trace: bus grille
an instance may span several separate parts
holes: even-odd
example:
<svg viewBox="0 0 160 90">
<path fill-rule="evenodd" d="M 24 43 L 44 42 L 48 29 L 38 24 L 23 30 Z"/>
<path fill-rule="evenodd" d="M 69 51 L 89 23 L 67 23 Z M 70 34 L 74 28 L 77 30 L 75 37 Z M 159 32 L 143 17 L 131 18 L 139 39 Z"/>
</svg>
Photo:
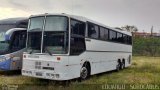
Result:
<svg viewBox="0 0 160 90">
<path fill-rule="evenodd" d="M 41 62 L 35 62 L 35 69 L 41 69 Z"/>
</svg>

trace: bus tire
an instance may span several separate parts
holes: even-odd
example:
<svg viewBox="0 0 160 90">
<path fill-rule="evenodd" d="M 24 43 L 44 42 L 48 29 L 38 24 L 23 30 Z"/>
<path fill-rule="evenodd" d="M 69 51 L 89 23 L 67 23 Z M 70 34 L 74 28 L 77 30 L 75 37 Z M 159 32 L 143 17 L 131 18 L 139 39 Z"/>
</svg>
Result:
<svg viewBox="0 0 160 90">
<path fill-rule="evenodd" d="M 116 68 L 116 71 L 119 71 L 121 68 L 121 62 L 118 60 Z"/>
<path fill-rule="evenodd" d="M 84 65 L 82 67 L 80 71 L 80 79 L 82 80 L 86 80 L 90 75 L 90 65 L 88 63 L 84 63 Z"/>
<path fill-rule="evenodd" d="M 125 61 L 124 58 L 121 64 L 121 69 L 124 69 L 125 67 Z"/>
</svg>

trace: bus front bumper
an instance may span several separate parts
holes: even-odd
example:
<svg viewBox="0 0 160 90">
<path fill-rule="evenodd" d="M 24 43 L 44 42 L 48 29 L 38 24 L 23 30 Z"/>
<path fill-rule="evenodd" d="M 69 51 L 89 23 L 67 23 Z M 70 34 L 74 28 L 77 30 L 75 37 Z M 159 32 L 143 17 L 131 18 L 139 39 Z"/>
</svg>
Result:
<svg viewBox="0 0 160 90">
<path fill-rule="evenodd" d="M 20 70 L 22 66 L 21 64 L 22 64 L 21 60 L 18 58 L 17 60 L 16 57 L 13 61 L 13 58 L 10 58 L 0 57 L 0 70 L 6 71 L 13 70 Z M 3 60 L 2 61 L 2 59 L 3 59 Z"/>
<path fill-rule="evenodd" d="M 56 80 L 60 81 L 72 79 L 68 77 L 67 73 L 56 73 L 52 71 L 38 70 L 30 70 L 22 69 L 22 75 L 27 76 L 39 78 L 48 79 L 52 80 Z"/>
<path fill-rule="evenodd" d="M 0 70 L 10 70 L 10 67 L 11 59 L 3 61 L 0 62 Z"/>
</svg>

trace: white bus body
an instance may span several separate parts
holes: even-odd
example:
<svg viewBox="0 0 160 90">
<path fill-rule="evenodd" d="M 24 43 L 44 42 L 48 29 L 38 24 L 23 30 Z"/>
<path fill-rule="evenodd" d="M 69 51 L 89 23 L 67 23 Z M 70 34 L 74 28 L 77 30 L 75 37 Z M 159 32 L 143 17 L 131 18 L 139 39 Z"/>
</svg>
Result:
<svg viewBox="0 0 160 90">
<path fill-rule="evenodd" d="M 117 70 L 122 69 L 131 65 L 132 51 L 132 41 L 131 39 L 132 35 L 130 32 L 117 30 L 96 22 L 83 17 L 71 15 L 63 14 L 45 14 L 43 15 L 31 16 L 30 18 L 28 30 L 28 34 L 31 33 L 28 36 L 27 45 L 27 52 L 24 52 L 23 56 L 22 75 L 39 78 L 55 80 L 68 80 L 80 77 L 85 80 L 89 75 L 92 75 L 100 73 L 117 69 Z M 57 38 L 59 34 L 55 34 L 55 32 L 49 32 L 52 24 L 50 20 L 54 18 L 54 21 L 53 24 L 54 25 L 58 27 L 57 22 L 61 22 L 62 19 L 58 17 L 58 20 L 57 17 L 58 16 L 62 17 L 66 17 L 68 20 L 68 28 L 66 29 L 69 33 L 68 32 L 68 37 L 63 40 Z M 35 37 L 31 36 L 32 30 L 31 32 L 29 31 L 33 29 L 37 32 L 38 31 L 32 28 L 33 27 L 37 27 L 33 25 L 40 25 L 42 24 L 37 24 L 38 22 L 36 21 L 40 21 L 42 20 L 37 20 L 38 17 L 42 19 L 43 20 L 42 25 L 42 30 L 39 29 L 41 33 L 41 39 L 39 43 L 42 45 L 38 47 L 34 50 L 32 47 L 34 43 L 30 43 L 30 39 L 34 38 L 37 42 L 38 44 L 38 40 Z M 59 50 L 63 49 L 58 47 L 54 44 L 60 43 L 57 41 L 65 41 L 65 39 L 68 39 L 68 43 L 63 45 L 63 47 L 67 47 L 68 48 L 66 52 L 66 53 L 63 51 L 59 52 L 55 50 Z M 109 34 L 104 35 L 104 36 L 99 33 L 102 32 L 102 28 L 104 28 L 104 32 Z M 52 42 L 50 38 L 54 36 L 52 44 L 47 44 L 51 42 Z M 67 36 L 66 31 L 64 33 L 64 37 Z M 83 30 L 81 31 L 83 32 L 79 31 L 74 31 L 74 29 L 77 30 Z M 49 19 L 47 17 L 54 17 Z M 58 26 L 62 26 L 66 27 L 64 25 L 60 25 Z M 76 32 L 79 32 L 79 35 L 75 35 L 78 33 Z M 117 36 L 114 35 L 114 31 L 115 32 Z M 97 33 L 98 36 L 96 38 L 96 33 Z M 51 23 L 48 25 L 48 21 L 49 22 Z M 98 31 L 96 32 L 96 27 Z M 44 17 L 43 19 L 40 17 Z M 77 23 L 75 22 L 73 21 L 77 21 Z M 123 38 L 127 37 L 127 39 Z M 35 21 L 32 20 L 35 19 Z M 60 31 L 55 31 L 58 32 Z M 67 45 L 69 46 L 64 46 Z M 56 17 L 57 20 L 55 18 Z"/>
</svg>

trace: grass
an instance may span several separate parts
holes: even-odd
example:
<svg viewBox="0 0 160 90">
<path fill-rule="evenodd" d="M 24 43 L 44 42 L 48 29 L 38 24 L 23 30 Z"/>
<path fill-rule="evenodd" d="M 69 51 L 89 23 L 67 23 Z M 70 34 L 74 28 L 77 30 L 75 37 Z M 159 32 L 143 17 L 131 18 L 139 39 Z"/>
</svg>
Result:
<svg viewBox="0 0 160 90">
<path fill-rule="evenodd" d="M 0 71 L 0 85 L 9 84 L 14 85 L 14 84 L 18 85 L 17 84 L 23 89 L 25 88 L 26 90 L 37 89 L 44 90 L 48 89 L 50 90 L 57 89 L 61 90 L 65 89 L 72 90 L 76 89 L 80 90 L 85 89 L 94 89 L 102 89 L 101 86 L 105 84 L 126 84 L 126 85 L 130 84 L 134 84 L 138 85 L 143 84 L 160 84 L 160 57 L 139 57 L 135 56 L 137 57 L 133 57 L 132 65 L 129 67 L 125 69 L 118 72 L 113 71 L 91 76 L 89 79 L 81 82 L 76 81 L 78 80 L 73 80 L 66 82 L 61 82 L 46 80 L 28 77 L 22 76 L 16 71 L 16 73 L 14 72 L 6 72 Z"/>
</svg>

